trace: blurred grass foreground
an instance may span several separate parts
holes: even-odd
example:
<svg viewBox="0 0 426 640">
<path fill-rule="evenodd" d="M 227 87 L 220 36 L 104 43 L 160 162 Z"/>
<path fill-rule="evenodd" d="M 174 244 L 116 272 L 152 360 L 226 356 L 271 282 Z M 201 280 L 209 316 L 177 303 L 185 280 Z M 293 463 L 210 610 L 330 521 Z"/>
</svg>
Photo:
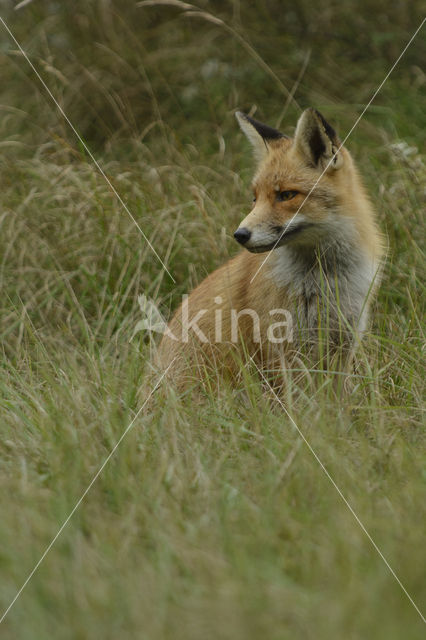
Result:
<svg viewBox="0 0 426 640">
<path fill-rule="evenodd" d="M 237 251 L 231 235 L 250 204 L 251 155 L 232 115 L 239 108 L 291 134 L 301 109 L 315 105 L 345 136 L 423 19 L 421 1 L 348 0 L 344 2 L 199 0 L 197 6 L 179 1 L 157 2 L 1 0 L 0 199 L 1 288 L 0 589 L 1 612 L 7 607 L 138 410 L 150 354 L 149 338 L 135 329 L 140 318 L 139 294 L 153 298 L 167 318 L 185 292 Z M 143 411 L 1 624 L 2 639 L 135 638 L 152 639 L 423 639 L 424 622 L 256 372 L 247 370 L 239 386 L 226 385 L 194 402 L 170 392 Z M 423 27 L 347 142 L 371 192 L 390 249 L 370 332 L 360 353 L 350 395 L 336 391 L 332 372 L 310 371 L 292 379 L 284 395 L 287 408 L 420 610 L 426 611 L 425 489 L 426 481 L 422 352 L 425 166 L 425 32 Z M 174 277 L 173 283 L 87 152 L 85 144 Z M 7 25 L 82 138 L 82 145 L 7 31 Z"/>
</svg>

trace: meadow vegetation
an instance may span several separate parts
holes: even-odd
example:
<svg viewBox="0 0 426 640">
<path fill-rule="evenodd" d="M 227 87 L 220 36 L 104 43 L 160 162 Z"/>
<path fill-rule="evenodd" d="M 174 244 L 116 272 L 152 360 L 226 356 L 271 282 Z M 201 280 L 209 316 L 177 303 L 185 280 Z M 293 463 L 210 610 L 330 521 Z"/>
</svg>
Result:
<svg viewBox="0 0 426 640">
<path fill-rule="evenodd" d="M 151 351 L 150 336 L 133 330 L 141 318 L 137 295 L 153 297 L 167 318 L 188 290 L 239 249 L 231 236 L 250 206 L 251 153 L 232 113 L 239 108 L 291 134 L 301 108 L 316 106 L 344 137 L 422 20 L 422 2 L 349 1 L 345 2 L 201 0 L 196 5 L 77 0 L 71 3 L 31 2 L 14 12 L 12 2 L 0 1 L 0 13 L 176 280 L 171 280 L 0 22 L 0 258 L 2 358 L 0 368 L 0 614 L 4 611 L 141 405 Z M 423 621 L 257 372 L 247 368 L 238 384 L 213 384 L 196 402 L 167 388 L 143 411 L 0 627 L 1 638 L 131 638 L 180 640 L 417 639 L 425 636 Z M 425 565 L 426 477 L 423 410 L 424 230 L 423 222 L 426 169 L 425 75 L 420 65 L 426 54 L 423 28 L 346 144 L 357 161 L 374 202 L 389 247 L 382 285 L 372 313 L 372 326 L 357 357 L 355 372 L 346 395 L 333 372 L 306 370 L 290 377 L 283 397 L 286 407 L 423 614 L 426 609 Z"/>
</svg>

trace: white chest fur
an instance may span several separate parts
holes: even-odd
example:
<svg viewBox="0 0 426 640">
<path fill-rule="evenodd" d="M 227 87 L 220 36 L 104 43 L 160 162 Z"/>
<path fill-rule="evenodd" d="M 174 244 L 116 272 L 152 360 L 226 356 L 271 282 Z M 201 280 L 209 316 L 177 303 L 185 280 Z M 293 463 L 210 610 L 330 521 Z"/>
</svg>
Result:
<svg viewBox="0 0 426 640">
<path fill-rule="evenodd" d="M 356 248 L 343 237 L 330 243 L 319 245 L 315 248 L 297 246 L 293 247 L 285 246 L 277 248 L 271 257 L 267 270 L 276 287 L 283 290 L 283 295 L 290 303 L 290 309 L 297 326 L 311 337 L 315 337 L 320 326 L 332 332 L 344 330 L 347 335 L 354 331 L 361 333 L 365 330 L 368 318 L 368 298 L 376 283 L 378 266 L 373 259 L 368 257 L 360 248 Z"/>
</svg>

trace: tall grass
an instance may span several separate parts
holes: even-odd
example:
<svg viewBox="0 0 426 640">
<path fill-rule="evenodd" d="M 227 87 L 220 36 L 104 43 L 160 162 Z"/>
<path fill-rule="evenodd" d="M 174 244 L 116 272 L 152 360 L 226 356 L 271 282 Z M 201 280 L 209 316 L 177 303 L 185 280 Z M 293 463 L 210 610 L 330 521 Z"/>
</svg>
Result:
<svg viewBox="0 0 426 640">
<path fill-rule="evenodd" d="M 248 209 L 251 158 L 232 116 L 234 109 L 247 109 L 290 134 L 301 109 L 313 103 L 345 134 L 420 22 L 420 1 L 390 6 L 380 0 L 340 3 L 198 2 L 199 13 L 179 7 L 81 1 L 71 3 L 33 2 L 14 13 L 11 3 L 1 2 L 2 15 L 175 278 L 174 285 L 5 32 L 1 39 L 0 174 L 1 390 L 0 603 L 4 611 L 139 408 L 150 358 L 149 337 L 134 330 L 140 318 L 137 296 L 142 292 L 155 299 L 166 316 L 184 294 L 237 250 L 230 235 Z M 157 395 L 136 422 L 0 627 L 5 638 L 272 638 L 423 638 L 421 619 L 256 371 L 246 369 L 237 385 L 225 384 L 195 401 L 167 389 Z M 292 416 L 419 607 L 425 611 L 425 435 L 422 420 L 423 379 L 422 206 L 424 202 L 425 159 L 424 78 L 420 66 L 425 44 L 420 34 L 348 142 L 367 183 L 390 246 L 370 333 L 360 351 L 349 394 L 333 382 L 337 374 L 314 370 L 290 376 L 283 400 Z"/>
</svg>

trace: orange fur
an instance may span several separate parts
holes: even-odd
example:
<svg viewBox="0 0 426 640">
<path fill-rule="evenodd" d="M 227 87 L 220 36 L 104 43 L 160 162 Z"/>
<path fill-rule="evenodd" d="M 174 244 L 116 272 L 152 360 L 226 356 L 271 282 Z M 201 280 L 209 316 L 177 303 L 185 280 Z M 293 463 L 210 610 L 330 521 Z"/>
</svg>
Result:
<svg viewBox="0 0 426 640">
<path fill-rule="evenodd" d="M 175 379 L 181 382 L 184 371 L 198 377 L 205 366 L 235 375 L 247 355 L 253 356 L 260 365 L 269 366 L 279 355 L 299 348 L 303 340 L 314 342 L 319 324 L 326 325 L 333 336 L 329 343 L 343 342 L 351 332 L 362 332 L 365 326 L 368 294 L 376 288 L 378 269 L 382 253 L 382 243 L 374 219 L 374 212 L 349 152 L 345 149 L 338 150 L 339 142 L 332 129 L 317 112 L 308 109 L 300 118 L 294 139 L 287 138 L 242 114 L 238 116 L 241 125 L 254 147 L 259 163 L 253 182 L 255 206 L 239 226 L 251 234 L 246 249 L 208 276 L 188 297 L 189 319 L 203 312 L 197 325 L 208 341 L 203 343 L 194 334 L 186 344 L 164 336 L 159 349 L 159 362 L 163 368 L 175 358 L 172 369 Z M 295 343 L 284 343 L 278 347 L 270 342 L 271 311 L 275 309 L 289 309 L 296 329 Z M 259 319 L 260 342 L 253 341 L 253 319 L 244 313 L 238 323 L 238 340 L 232 332 L 231 315 L 246 309 L 254 310 Z M 181 336 L 182 310 L 181 306 L 173 316 L 168 328 L 177 336 Z M 270 248 L 279 239 L 279 245 L 269 254 L 256 251 Z M 222 335 L 217 336 L 218 314 L 221 318 L 220 326 Z M 288 200 L 281 200 L 283 192 L 292 194 Z M 281 232 L 290 223 L 287 237 Z M 321 175 L 318 185 L 309 193 Z"/>
</svg>

